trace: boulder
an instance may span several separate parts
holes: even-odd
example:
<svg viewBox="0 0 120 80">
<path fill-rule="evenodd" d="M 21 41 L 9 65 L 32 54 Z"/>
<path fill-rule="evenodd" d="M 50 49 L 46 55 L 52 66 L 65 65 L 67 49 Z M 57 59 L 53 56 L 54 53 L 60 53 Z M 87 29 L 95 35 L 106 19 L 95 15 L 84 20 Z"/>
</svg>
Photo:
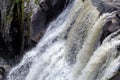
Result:
<svg viewBox="0 0 120 80">
<path fill-rule="evenodd" d="M 47 28 L 49 23 L 59 15 L 60 13 L 66 6 L 69 2 L 69 0 L 45 0 L 43 1 L 39 4 L 40 8 L 36 13 L 32 15 L 31 21 L 32 25 L 31 40 L 35 42 L 38 42 L 43 35 L 44 35 L 45 31 Z"/>
<path fill-rule="evenodd" d="M 120 29 L 120 23 L 118 13 L 120 12 L 117 12 L 116 15 L 111 18 L 107 21 L 103 27 L 103 29 L 100 41 L 102 44 L 102 42 L 107 36 L 116 31 Z"/>
</svg>

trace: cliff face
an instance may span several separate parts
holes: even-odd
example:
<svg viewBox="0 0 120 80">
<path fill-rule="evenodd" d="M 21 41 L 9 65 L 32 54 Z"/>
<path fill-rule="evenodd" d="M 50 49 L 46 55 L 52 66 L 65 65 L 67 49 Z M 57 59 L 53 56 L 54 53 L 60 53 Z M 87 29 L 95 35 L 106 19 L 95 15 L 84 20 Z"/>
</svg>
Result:
<svg viewBox="0 0 120 80">
<path fill-rule="evenodd" d="M 19 0 L 18 1 L 17 3 L 17 1 L 3 0 L 5 1 L 1 0 L 1 22 L 0 26 L 1 25 L 0 27 L 1 39 L 3 39 L 3 43 L 6 43 L 3 45 L 7 47 L 5 47 L 6 49 L 6 50 L 4 54 L 4 55 L 8 55 L 3 58 L 7 58 L 5 59 L 10 58 L 12 58 L 10 59 L 15 58 L 12 56 L 19 54 L 21 54 L 23 51 L 23 44 L 24 46 L 23 40 L 24 42 L 23 37 L 23 26 L 24 24 L 23 19 L 24 21 L 23 16 L 24 15 L 23 8 L 23 2 Z M 1 56 L 3 56 L 2 54 Z"/>
<path fill-rule="evenodd" d="M 32 19 L 31 25 L 32 23 L 32 32 L 33 30 L 31 37 L 32 41 L 37 42 L 38 42 L 41 37 L 41 35 L 42 37 L 49 23 L 57 17 L 63 9 L 65 9 L 68 3 L 72 1 L 68 0 L 43 0 L 45 1 L 41 1 L 39 5 L 39 7 L 35 14 L 34 13 L 32 17 L 31 21 Z"/>
</svg>

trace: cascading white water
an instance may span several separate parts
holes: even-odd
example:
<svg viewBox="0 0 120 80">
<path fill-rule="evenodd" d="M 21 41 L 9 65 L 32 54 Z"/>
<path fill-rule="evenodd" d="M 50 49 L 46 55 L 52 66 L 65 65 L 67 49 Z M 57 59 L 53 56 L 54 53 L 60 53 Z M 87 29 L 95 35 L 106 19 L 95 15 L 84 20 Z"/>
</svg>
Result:
<svg viewBox="0 0 120 80">
<path fill-rule="evenodd" d="M 70 9 L 72 5 L 70 4 L 59 16 L 55 21 L 51 22 L 47 30 L 47 31 L 44 36 L 40 41 L 36 47 L 37 48 L 32 49 L 31 51 L 27 52 L 20 64 L 11 70 L 8 77 L 9 80 L 45 80 L 43 79 L 49 80 L 53 80 L 53 77 L 56 80 L 60 79 L 63 80 L 67 79 L 66 75 L 68 74 L 71 67 L 65 62 L 64 56 L 65 42 L 63 38 L 62 40 L 60 33 L 62 33 L 63 29 L 65 28 L 66 20 L 67 17 L 69 13 Z M 47 76 L 49 77 L 46 77 Z"/>
<path fill-rule="evenodd" d="M 44 36 L 39 42 L 35 48 L 25 54 L 20 64 L 19 64 L 10 71 L 8 76 L 8 80 L 105 80 L 110 79 L 113 75 L 114 77 L 115 73 L 120 65 L 119 60 L 120 62 L 120 57 L 118 47 L 120 44 L 120 37 L 119 35 L 120 31 L 118 31 L 112 34 L 105 39 L 101 45 L 100 45 L 99 41 L 101 34 L 103 25 L 104 25 L 107 19 L 108 18 L 114 15 L 113 13 L 107 14 L 109 13 L 102 15 L 99 19 L 99 12 L 92 6 L 91 5 L 90 0 L 84 2 L 84 4 L 82 0 L 75 0 L 74 5 L 70 4 L 69 5 L 58 17 L 57 19 L 50 23 L 48 28 Z"/>
</svg>

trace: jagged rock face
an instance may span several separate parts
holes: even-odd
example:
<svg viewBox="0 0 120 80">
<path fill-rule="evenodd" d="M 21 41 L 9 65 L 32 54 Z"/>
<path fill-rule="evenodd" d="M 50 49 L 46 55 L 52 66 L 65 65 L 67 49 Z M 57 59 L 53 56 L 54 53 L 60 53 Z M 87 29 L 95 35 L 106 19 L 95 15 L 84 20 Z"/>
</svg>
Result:
<svg viewBox="0 0 120 80">
<path fill-rule="evenodd" d="M 0 57 L 0 80 L 6 80 L 6 76 L 11 67 L 9 64 L 8 66 L 8 64 L 4 59 Z"/>
<path fill-rule="evenodd" d="M 65 8 L 70 1 L 71 0 L 43 0 L 45 1 L 41 1 L 40 5 L 39 3 L 40 9 L 41 10 L 39 10 L 34 14 L 33 15 L 31 21 L 32 19 L 32 32 L 33 30 L 31 39 L 36 42 L 40 41 L 39 40 L 43 35 L 41 35 L 41 33 L 44 34 L 45 31 L 49 23 L 50 22 L 58 16 L 63 9 L 65 9 Z"/>
<path fill-rule="evenodd" d="M 10 14 L 13 13 L 9 11 L 12 11 L 10 9 L 12 5 L 10 0 L 0 0 L 0 35 L 1 45 L 0 43 L 1 47 L 0 56 L 5 57 L 3 58 L 8 58 L 9 54 L 8 52 L 10 48 L 9 48 L 8 44 L 9 46 L 9 41 L 11 40 L 11 36 L 10 38 L 9 33 L 11 22 L 11 18 L 12 18 Z M 6 55 L 8 56 L 5 56 Z"/>
<path fill-rule="evenodd" d="M 33 30 L 32 34 L 31 39 L 36 42 L 38 42 L 39 38 L 37 39 L 34 38 L 39 34 L 39 33 L 47 28 L 46 25 L 47 16 L 45 12 L 41 11 L 36 11 L 38 12 L 34 14 L 32 18 L 32 32 Z"/>
<path fill-rule="evenodd" d="M 6 42 L 9 40 L 7 36 L 8 36 L 8 33 L 9 33 L 10 23 L 12 21 L 9 18 L 11 18 L 11 15 L 8 14 L 10 13 L 10 8 L 11 8 L 12 4 L 11 4 L 11 1 L 8 0 L 4 0 L 4 1 L 3 0 L 0 0 L 0 13 L 1 15 L 0 15 L 0 18 L 1 20 L 0 21 L 1 24 L 0 25 L 1 27 L 0 31 L 2 33 L 2 36 L 4 37 Z M 8 18 L 8 17 L 10 17 Z M 6 18 L 6 19 L 5 19 Z M 9 20 L 8 20 L 9 19 Z"/>
<path fill-rule="evenodd" d="M 109 19 L 108 20 L 103 27 L 102 35 L 101 36 L 101 41 L 100 39 L 101 43 L 102 43 L 102 42 L 107 36 L 116 31 L 120 29 L 120 19 L 118 15 L 120 13 L 118 12 L 117 11 L 116 15 L 113 16 Z"/>
<path fill-rule="evenodd" d="M 18 9 L 18 5 L 15 1 L 5 0 L 0 0 L 0 37 L 2 42 L 0 42 L 5 44 L 1 44 L 0 45 L 2 45 L 2 50 L 4 45 L 4 51 L 3 49 L 1 53 L 0 51 L 0 56 L 3 56 L 3 53 L 8 56 L 4 56 L 5 59 L 14 59 L 16 55 L 17 56 L 20 57 L 20 55 L 23 55 L 23 51 L 29 48 L 30 48 L 31 44 L 31 38 L 34 42 L 38 42 L 39 40 L 44 34 L 49 23 L 50 22 L 59 15 L 59 14 L 66 6 L 70 0 L 53 0 L 55 1 L 49 0 L 45 0 L 42 2 L 46 4 L 40 7 L 41 2 L 40 4 L 35 4 L 35 0 L 30 0 L 30 2 L 24 2 L 24 11 L 23 13 L 20 11 L 21 12 L 19 16 Z M 47 5 L 48 9 L 46 12 L 45 9 Z M 22 17 L 24 13 L 24 20 Z M 21 6 L 20 4 L 19 6 Z M 22 23 L 22 27 L 21 25 Z"/>
<path fill-rule="evenodd" d="M 3 51 L 1 52 L 0 53 L 5 53 L 4 54 L 5 57 L 2 57 L 5 59 L 10 62 L 10 59 L 15 59 L 15 56 L 22 55 L 23 55 L 23 47 L 24 49 L 23 45 L 24 47 L 23 41 L 24 43 L 23 36 L 23 30 L 24 32 L 23 27 L 24 29 L 23 20 L 24 22 L 23 16 L 23 12 L 24 14 L 22 7 L 21 7 L 23 3 L 20 2 L 20 0 L 17 1 L 19 2 L 8 0 L 0 0 L 1 1 L 0 4 L 0 11 L 1 13 L 0 20 L 1 18 L 0 23 L 1 23 L 0 26 L 0 33 L 2 41 L 4 44 L 5 45 L 1 44 L 4 46 L 5 46 L 5 51 L 1 50 Z M 0 56 L 3 56 L 2 54 Z"/>
<path fill-rule="evenodd" d="M 103 30 L 101 38 L 101 43 L 104 39 L 105 38 L 112 33 L 117 30 L 120 29 L 120 19 L 119 21 L 120 17 L 119 18 L 120 10 L 120 1 L 118 0 L 99 0 L 101 1 L 96 0 L 92 0 L 94 7 L 95 5 L 100 12 L 100 16 L 101 15 L 104 13 L 109 13 L 113 12 L 116 13 L 114 11 L 118 12 L 115 14 L 117 15 L 112 16 L 106 23 L 103 28 Z"/>
<path fill-rule="evenodd" d="M 115 11 L 120 10 L 120 1 L 119 0 L 113 1 L 115 0 L 109 1 L 111 0 L 99 0 L 101 1 L 96 0 L 92 0 L 94 7 L 95 5 L 100 12 L 100 15 L 104 13 L 110 12 L 108 13 Z"/>
</svg>

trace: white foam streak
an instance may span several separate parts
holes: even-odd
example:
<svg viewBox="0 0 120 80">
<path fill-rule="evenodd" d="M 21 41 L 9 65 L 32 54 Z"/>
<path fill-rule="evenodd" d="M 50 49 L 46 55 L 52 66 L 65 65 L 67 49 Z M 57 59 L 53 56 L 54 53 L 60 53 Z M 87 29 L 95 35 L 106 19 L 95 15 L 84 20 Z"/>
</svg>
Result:
<svg viewBox="0 0 120 80">
<path fill-rule="evenodd" d="M 79 80 L 83 80 L 81 79 L 88 80 L 94 80 L 96 77 L 99 70 L 99 69 L 106 59 L 109 54 L 112 54 L 110 53 L 113 49 L 114 50 L 115 47 L 120 44 L 120 43 L 119 39 L 118 41 L 114 41 L 110 43 L 110 42 L 104 44 L 94 52 L 94 54 L 91 58 L 82 72 L 80 78 L 79 76 Z M 103 78 L 102 80 L 104 80 Z"/>
<path fill-rule="evenodd" d="M 111 62 L 108 66 L 108 67 L 105 72 L 103 78 L 102 76 L 101 80 L 105 80 L 110 79 L 116 74 L 119 68 L 120 64 L 120 55 L 119 57 Z"/>
<path fill-rule="evenodd" d="M 76 79 L 78 74 L 79 76 L 81 72 L 81 71 L 85 66 L 92 55 L 94 50 L 95 50 L 96 46 L 96 44 L 97 44 L 100 37 L 99 35 L 100 35 L 102 28 L 105 22 L 106 17 L 110 15 L 111 14 L 105 14 L 103 15 L 97 20 L 92 28 L 88 33 L 88 36 L 85 42 L 81 51 L 79 51 L 79 54 L 77 56 L 77 63 L 75 64 L 75 68 L 73 72 L 75 72 L 73 74 L 75 77 Z"/>
<path fill-rule="evenodd" d="M 51 69 L 52 68 L 51 65 L 55 64 L 61 55 L 62 57 L 62 54 L 60 54 L 60 50 L 63 49 L 64 43 L 63 42 L 59 42 L 53 45 L 48 49 L 47 49 L 43 55 L 36 61 L 35 62 L 30 70 L 30 72 L 26 78 L 26 80 L 33 80 L 40 79 L 37 77 L 41 75 L 39 74 L 43 74 L 42 73 L 47 71 L 44 71 L 48 68 L 47 67 Z M 55 57 L 56 58 L 53 57 L 54 55 Z M 47 70 L 48 72 L 50 71 L 48 70 Z M 59 51 L 59 55 L 58 53 Z M 36 73 L 33 73 L 34 72 Z"/>
</svg>

